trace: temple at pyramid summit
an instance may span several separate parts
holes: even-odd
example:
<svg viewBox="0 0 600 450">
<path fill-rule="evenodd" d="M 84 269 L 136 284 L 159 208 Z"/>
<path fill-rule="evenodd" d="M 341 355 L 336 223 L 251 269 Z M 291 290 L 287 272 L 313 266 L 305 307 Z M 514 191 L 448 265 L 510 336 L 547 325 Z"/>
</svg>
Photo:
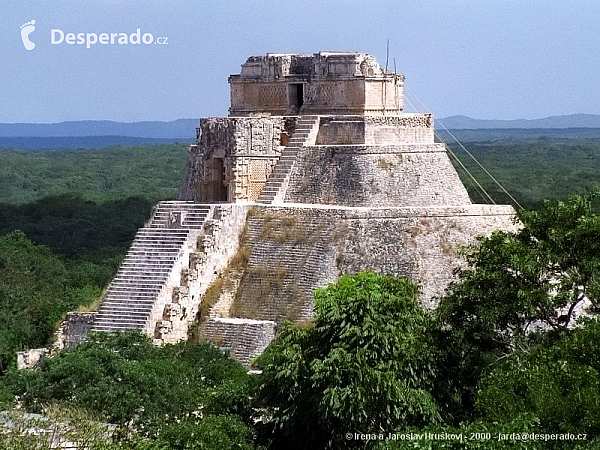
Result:
<svg viewBox="0 0 600 450">
<path fill-rule="evenodd" d="M 339 276 L 369 270 L 412 278 L 420 287 L 420 300 L 425 308 L 432 307 L 452 278 L 453 268 L 460 264 L 455 251 L 478 236 L 499 229 L 514 229 L 512 206 L 473 204 L 449 158 L 444 144 L 434 142 L 434 119 L 430 113 L 404 113 L 404 75 L 384 70 L 372 55 L 353 52 L 320 52 L 312 54 L 270 54 L 248 57 L 239 74 L 229 76 L 231 99 L 228 116 L 200 118 L 177 200 L 158 203 L 148 224 L 139 230 L 117 274 L 108 289 L 97 312 L 89 314 L 71 313 L 63 328 L 68 345 L 84 337 L 89 330 L 110 332 L 131 329 L 143 330 L 159 344 L 187 339 L 194 322 L 194 332 L 231 351 L 232 356 L 248 366 L 273 338 L 279 325 L 286 319 L 298 322 L 310 320 L 313 314 L 313 290 L 335 281 Z"/>
</svg>

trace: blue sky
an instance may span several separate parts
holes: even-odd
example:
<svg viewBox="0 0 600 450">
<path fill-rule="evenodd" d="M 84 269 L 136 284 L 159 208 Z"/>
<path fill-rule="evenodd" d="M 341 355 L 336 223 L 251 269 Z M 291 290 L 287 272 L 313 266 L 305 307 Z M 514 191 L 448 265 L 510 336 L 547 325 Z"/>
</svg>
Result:
<svg viewBox="0 0 600 450">
<path fill-rule="evenodd" d="M 110 0 L 1 0 L 0 9 L 0 122 L 55 122 L 86 119 L 126 121 L 165 120 L 227 114 L 229 99 L 227 75 L 238 72 L 241 64 L 250 55 L 278 52 L 312 53 L 321 50 L 344 50 L 371 53 L 385 64 L 386 40 L 390 39 L 390 68 L 395 57 L 397 70 L 405 74 L 410 100 L 420 99 L 426 107 L 416 104 L 414 110 L 433 112 L 437 117 L 462 114 L 477 118 L 499 119 L 534 118 L 573 113 L 600 114 L 600 1 L 472 0 L 441 1 L 391 0 L 274 1 Z M 51 29 L 59 29 L 66 33 L 135 33 L 139 27 L 141 33 L 168 38 L 167 45 L 147 44 L 108 45 L 51 44 Z M 35 29 L 29 36 L 36 48 L 26 51 L 21 38 L 21 25 L 35 19 Z"/>
</svg>

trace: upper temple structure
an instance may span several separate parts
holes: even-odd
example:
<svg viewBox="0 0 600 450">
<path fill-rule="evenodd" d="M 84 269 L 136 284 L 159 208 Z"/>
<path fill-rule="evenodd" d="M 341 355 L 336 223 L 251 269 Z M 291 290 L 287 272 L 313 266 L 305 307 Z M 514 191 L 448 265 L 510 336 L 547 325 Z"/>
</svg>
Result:
<svg viewBox="0 0 600 450">
<path fill-rule="evenodd" d="M 469 204 L 470 200 L 447 156 L 444 144 L 434 144 L 433 117 L 429 114 L 403 114 L 404 76 L 384 71 L 373 56 L 361 53 L 321 52 L 313 55 L 273 54 L 250 57 L 242 66 L 241 74 L 230 76 L 231 102 L 229 118 L 204 118 L 197 132 L 197 143 L 191 149 L 192 156 L 180 197 L 199 202 L 226 202 L 295 203 L 358 206 L 421 206 Z"/>
<path fill-rule="evenodd" d="M 251 57 L 242 65 L 241 74 L 230 76 L 231 98 L 230 117 L 253 116 L 268 114 L 277 116 L 292 115 L 380 115 L 401 113 L 403 108 L 403 96 L 404 76 L 385 72 L 373 56 L 361 53 L 341 52 L 320 52 L 313 55 L 277 54 Z"/>
<path fill-rule="evenodd" d="M 97 312 L 91 315 L 71 314 L 65 325 L 68 344 L 82 338 L 88 330 L 109 331 L 137 328 L 153 336 L 158 344 L 187 338 L 191 324 L 197 320 L 199 333 L 216 344 L 230 349 L 233 356 L 247 365 L 270 342 L 282 320 L 307 321 L 313 316 L 313 291 L 336 280 L 340 275 L 367 270 L 412 278 L 420 287 L 422 306 L 432 308 L 452 278 L 453 269 L 461 262 L 456 255 L 457 248 L 497 229 L 515 229 L 513 207 L 473 204 L 449 159 L 444 143 L 435 143 L 433 115 L 403 112 L 404 75 L 386 72 L 373 56 L 363 53 L 321 52 L 310 55 L 270 54 L 249 57 L 238 74 L 229 76 L 231 99 L 228 117 L 202 117 L 192 145 L 178 200 L 158 203 L 149 224 L 141 228 Z"/>
</svg>

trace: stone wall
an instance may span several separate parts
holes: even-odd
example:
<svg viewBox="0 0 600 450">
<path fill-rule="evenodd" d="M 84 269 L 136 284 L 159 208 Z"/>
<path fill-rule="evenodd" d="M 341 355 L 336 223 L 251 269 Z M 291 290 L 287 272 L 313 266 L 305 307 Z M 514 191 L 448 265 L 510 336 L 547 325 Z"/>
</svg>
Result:
<svg viewBox="0 0 600 450">
<path fill-rule="evenodd" d="M 215 209 L 212 218 L 205 221 L 202 233 L 196 238 L 196 245 L 177 275 L 179 283 L 168 292 L 170 308 L 163 305 L 164 312 L 160 318 L 156 317 L 156 320 L 169 321 L 169 332 L 163 336 L 163 342 L 176 342 L 183 339 L 187 339 L 189 326 L 196 318 L 202 296 L 212 281 L 216 279 L 221 271 L 225 269 L 229 261 L 237 252 L 239 245 L 239 236 L 245 224 L 249 206 L 231 204 L 211 205 Z"/>
<path fill-rule="evenodd" d="M 452 279 L 452 269 L 462 263 L 455 254 L 459 246 L 473 241 L 476 235 L 488 234 L 497 229 L 515 229 L 512 219 L 515 211 L 509 206 L 465 205 L 454 207 L 392 208 L 369 208 L 319 207 L 306 205 L 305 207 L 256 207 L 248 222 L 248 246 L 250 250 L 250 258 L 236 297 L 232 314 L 237 317 L 261 320 L 271 320 L 280 323 L 287 318 L 297 321 L 311 319 L 313 306 L 312 294 L 314 290 L 336 280 L 342 274 L 371 270 L 388 274 L 409 276 L 421 286 L 421 303 L 430 308 Z"/>
<path fill-rule="evenodd" d="M 376 145 L 390 145 L 412 143 L 434 143 L 433 115 L 429 114 L 403 114 L 388 116 L 324 116 L 320 118 L 320 126 L 316 141 L 316 145 L 355 145 L 359 144 Z"/>
<path fill-rule="evenodd" d="M 391 116 L 365 116 L 365 143 L 375 145 L 389 145 L 411 143 L 434 143 L 434 122 L 432 114 L 407 114 Z"/>
<path fill-rule="evenodd" d="M 312 317 L 312 293 L 315 288 L 323 285 L 336 278 L 338 271 L 336 267 L 336 252 L 334 238 L 339 234 L 337 221 L 316 209 L 303 209 L 255 206 L 251 215 L 248 219 L 247 238 L 246 245 L 251 253 L 231 310 L 231 315 L 237 317 L 280 322 L 287 318 L 297 321 L 302 321 Z"/>
<path fill-rule="evenodd" d="M 272 117 L 250 118 L 213 118 L 201 118 L 197 142 L 190 147 L 188 159 L 178 199 L 200 202 L 226 201 L 233 202 L 256 200 L 281 153 L 282 149 L 295 126 L 296 118 Z"/>
<path fill-rule="evenodd" d="M 18 352 L 17 355 L 17 369 L 33 369 L 38 366 L 41 362 L 50 352 L 50 350 L 46 348 L 38 348 L 36 349 L 31 349 L 26 351 Z"/>
<path fill-rule="evenodd" d="M 404 84 L 404 75 L 386 72 L 379 64 L 373 56 L 363 53 L 343 52 L 320 52 L 312 55 L 278 54 L 268 54 L 264 56 L 252 56 L 244 63 L 240 74 L 229 76 L 231 95 L 230 117 L 254 116 L 266 113 L 273 115 L 312 114 L 399 114 L 403 108 Z"/>
<path fill-rule="evenodd" d="M 202 332 L 203 336 L 211 341 L 216 345 L 227 349 L 232 357 L 240 362 L 247 367 L 250 367 L 253 358 L 261 353 L 275 337 L 276 329 L 276 323 L 271 321 L 258 321 L 246 319 L 226 318 L 211 319 L 203 325 Z"/>
<path fill-rule="evenodd" d="M 68 348 L 73 348 L 86 339 L 89 332 L 94 322 L 96 316 L 96 312 L 69 312 L 61 327 L 61 334 L 63 338 L 61 345 Z"/>
<path fill-rule="evenodd" d="M 172 263 L 168 277 L 157 294 L 149 317 L 146 322 L 143 332 L 154 338 L 157 344 L 172 343 L 187 338 L 187 323 L 194 318 L 194 302 L 189 297 L 178 295 L 183 286 L 187 286 L 189 266 L 197 249 L 197 244 L 202 234 L 202 230 L 190 230 L 185 243 L 179 251 L 177 257 Z"/>
<path fill-rule="evenodd" d="M 391 146 L 320 146 L 304 147 L 297 157 L 284 202 L 373 207 L 380 206 L 462 205 L 471 203 L 469 197 L 447 155 L 443 144 L 411 145 Z"/>
</svg>

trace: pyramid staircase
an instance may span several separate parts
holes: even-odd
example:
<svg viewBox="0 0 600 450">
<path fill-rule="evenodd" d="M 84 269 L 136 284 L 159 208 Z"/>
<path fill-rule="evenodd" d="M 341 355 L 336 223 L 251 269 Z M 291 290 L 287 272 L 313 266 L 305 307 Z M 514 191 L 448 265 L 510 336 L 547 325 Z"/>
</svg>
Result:
<svg viewBox="0 0 600 450">
<path fill-rule="evenodd" d="M 283 150 L 281 155 L 256 202 L 260 203 L 269 204 L 282 202 L 289 182 L 289 178 L 296 161 L 297 156 L 302 147 L 314 139 L 319 121 L 319 116 L 301 116 L 298 120 L 296 127 L 288 144 Z"/>
<path fill-rule="evenodd" d="M 194 246 L 201 229 L 210 211 L 209 206 L 186 202 L 159 202 L 148 226 L 139 229 L 131 246 L 116 275 L 105 294 L 92 326 L 92 331 L 112 332 L 133 329 L 145 330 L 152 334 L 150 319 L 153 315 L 153 310 L 160 295 L 165 294 L 167 289 L 178 283 L 181 268 Z"/>
</svg>

